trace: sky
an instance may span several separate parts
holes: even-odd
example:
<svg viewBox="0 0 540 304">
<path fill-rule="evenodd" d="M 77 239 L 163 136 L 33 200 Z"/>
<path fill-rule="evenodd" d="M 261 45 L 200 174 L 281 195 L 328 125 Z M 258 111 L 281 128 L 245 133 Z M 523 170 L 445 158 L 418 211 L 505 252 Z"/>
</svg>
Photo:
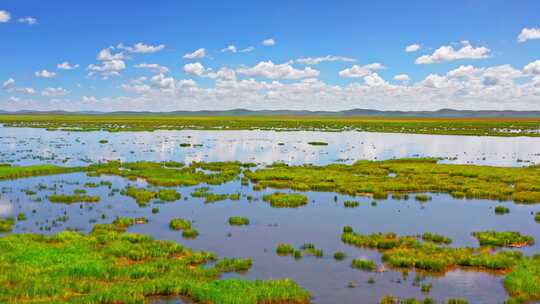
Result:
<svg viewBox="0 0 540 304">
<path fill-rule="evenodd" d="M 237 109 L 342 110 L 356 108 L 387 110 L 436 110 L 442 108 L 512 110 L 540 110 L 540 1 L 467 0 L 447 1 L 302 1 L 196 1 L 134 0 L 130 1 L 80 0 L 0 0 L 0 110 L 133 111 L 217 110 Z"/>
</svg>

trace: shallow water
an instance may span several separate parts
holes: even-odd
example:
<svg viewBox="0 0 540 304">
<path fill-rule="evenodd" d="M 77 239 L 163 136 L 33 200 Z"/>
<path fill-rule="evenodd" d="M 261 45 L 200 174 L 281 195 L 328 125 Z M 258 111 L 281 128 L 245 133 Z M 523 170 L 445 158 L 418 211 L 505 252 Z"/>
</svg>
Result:
<svg viewBox="0 0 540 304">
<path fill-rule="evenodd" d="M 230 161 L 235 160 L 244 162 L 269 163 L 280 161 L 292 164 L 301 164 L 305 163 L 324 164 L 338 162 L 351 163 L 360 159 L 380 160 L 396 158 L 425 156 L 447 158 L 445 162 L 463 164 L 467 163 L 503 166 L 522 166 L 540 162 L 540 139 L 529 137 L 490 137 L 402 134 L 355 132 L 321 132 L 299 131 L 289 132 L 267 131 L 196 131 L 192 130 L 141 132 L 82 132 L 48 131 L 44 129 L 0 127 L 0 163 L 9 162 L 19 164 L 51 163 L 71 165 L 83 165 L 89 162 L 112 160 L 133 161 L 140 160 L 157 161 L 172 160 L 185 162 L 200 161 Z M 312 146 L 307 143 L 313 141 L 327 142 L 328 146 Z M 180 147 L 180 143 L 191 143 L 192 147 Z M 108 143 L 99 143 L 106 139 Z M 197 148 L 192 145 L 202 144 Z"/>
<path fill-rule="evenodd" d="M 391 232 L 406 235 L 432 232 L 452 237 L 454 246 L 478 246 L 470 232 L 490 229 L 519 231 L 540 240 L 539 224 L 534 222 L 534 212 L 540 211 L 540 206 L 504 203 L 511 211 L 506 216 L 495 215 L 493 209 L 499 202 L 480 200 L 461 200 L 442 194 L 432 194 L 433 200 L 423 204 L 415 201 L 379 200 L 376 207 L 371 206 L 371 198 L 353 198 L 361 203 L 358 208 L 344 208 L 342 203 L 352 197 L 340 195 L 334 200 L 335 193 L 307 192 L 311 204 L 297 209 L 276 209 L 262 201 L 262 196 L 274 191 L 270 189 L 257 192 L 237 181 L 218 186 L 211 186 L 211 191 L 218 193 L 242 193 L 242 200 L 206 204 L 200 199 L 189 196 L 194 187 L 178 187 L 184 198 L 176 202 L 161 204 L 157 202 L 143 208 L 138 206 L 132 198 L 113 193 L 110 189 L 122 189 L 128 185 L 147 186 L 143 181 L 130 181 L 116 176 L 88 177 L 83 172 L 59 175 L 36 177 L 0 182 L 0 217 L 11 216 L 24 212 L 28 220 L 17 222 L 14 232 L 54 233 L 69 228 L 88 232 L 95 223 L 109 223 L 117 216 L 149 218 L 149 223 L 132 227 L 129 231 L 148 234 L 159 239 L 172 239 L 196 250 L 212 251 L 223 257 L 253 257 L 253 268 L 246 274 L 232 274 L 252 279 L 291 278 L 313 293 L 313 303 L 377 303 L 382 296 L 388 294 L 403 297 L 432 297 L 440 301 L 452 297 L 468 299 L 472 303 L 503 303 L 507 296 L 502 284 L 502 277 L 484 272 L 454 270 L 442 276 L 427 276 L 424 282 L 434 284 L 430 294 L 422 293 L 419 286 L 412 286 L 416 274 L 411 271 L 406 277 L 399 271 L 390 270 L 380 273 L 360 271 L 350 267 L 351 259 L 363 257 L 372 259 L 381 265 L 380 254 L 375 251 L 356 248 L 342 243 L 340 239 L 342 227 L 348 224 L 360 233 Z M 186 162 L 197 161 L 223 161 L 236 160 L 244 162 L 270 163 L 280 161 L 295 164 L 309 163 L 322 164 L 337 162 L 350 163 L 360 159 L 383 159 L 418 156 L 445 157 L 445 162 L 516 166 L 540 162 L 540 139 L 524 137 L 503 138 L 498 137 L 443 136 L 348 132 L 201 131 L 110 132 L 68 132 L 26 128 L 0 128 L 0 163 L 29 164 L 52 163 L 70 165 L 82 165 L 92 162 L 116 159 L 127 161 L 145 160 L 154 161 L 173 160 Z M 67 205 L 50 203 L 46 197 L 54 192 L 69 194 L 87 182 L 99 183 L 104 180 L 112 182 L 112 187 L 85 188 L 89 195 L 101 195 L 100 203 Z M 275 250 L 277 243 L 290 243 L 297 246 L 310 241 L 325 252 L 323 258 L 305 257 L 297 261 L 290 257 L 276 256 Z M 176 217 L 191 219 L 200 234 L 195 240 L 184 240 L 179 232 L 168 229 L 169 220 Z M 245 227 L 231 227 L 226 220 L 231 216 L 246 216 L 252 223 Z M 344 261 L 335 261 L 332 256 L 337 250 L 347 252 L 348 258 Z M 521 251 L 529 255 L 540 251 L 540 242 Z M 186 300 L 159 298 L 155 303 L 182 303 Z M 329 146 L 310 146 L 309 141 L 325 141 Z M 178 145 L 187 142 L 204 146 L 183 148 Z M 160 209 L 159 214 L 151 214 L 153 206 Z M 27 195 L 25 190 L 35 190 L 37 195 Z M 256 200 L 249 202 L 246 195 L 252 195 Z M 349 282 L 355 283 L 356 288 L 347 288 Z M 367 284 L 370 277 L 375 279 L 375 284 Z M 102 139 L 109 141 L 100 145 Z"/>
</svg>

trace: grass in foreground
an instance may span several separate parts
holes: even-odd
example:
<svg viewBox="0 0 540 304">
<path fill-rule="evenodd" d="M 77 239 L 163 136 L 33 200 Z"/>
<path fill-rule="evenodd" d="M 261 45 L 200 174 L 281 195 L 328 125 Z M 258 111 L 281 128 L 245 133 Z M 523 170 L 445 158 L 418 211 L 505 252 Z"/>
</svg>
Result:
<svg viewBox="0 0 540 304">
<path fill-rule="evenodd" d="M 310 293 L 289 279 L 261 281 L 252 281 L 241 279 L 220 279 L 220 273 L 230 271 L 246 271 L 251 265 L 251 260 L 235 259 L 220 260 L 213 266 L 205 267 L 205 264 L 216 259 L 214 254 L 207 252 L 196 252 L 171 241 L 159 241 L 144 235 L 125 233 L 126 226 L 134 221 L 118 220 L 115 224 L 97 225 L 89 235 L 68 231 L 50 236 L 31 234 L 13 234 L 0 238 L 0 302 L 12 303 L 27 302 L 127 303 L 145 303 L 148 297 L 160 295 L 179 295 L 188 297 L 198 303 L 309 303 Z"/>
</svg>

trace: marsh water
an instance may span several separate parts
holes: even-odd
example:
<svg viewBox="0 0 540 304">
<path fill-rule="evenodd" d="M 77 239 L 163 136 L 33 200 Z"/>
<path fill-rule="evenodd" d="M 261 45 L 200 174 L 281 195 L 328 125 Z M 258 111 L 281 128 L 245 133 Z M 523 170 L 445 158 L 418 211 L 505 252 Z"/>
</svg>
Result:
<svg viewBox="0 0 540 304">
<path fill-rule="evenodd" d="M 509 214 L 501 216 L 494 213 L 495 201 L 455 199 L 446 194 L 432 194 L 431 202 L 423 203 L 412 200 L 377 200 L 376 206 L 371 205 L 372 199 L 321 192 L 306 192 L 310 203 L 301 208 L 271 208 L 261 197 L 276 190 L 252 191 L 252 185 L 241 185 L 240 180 L 209 188 L 216 193 L 242 193 L 239 201 L 226 200 L 206 205 L 203 199 L 189 196 L 195 187 L 176 187 L 182 195 L 182 200 L 168 203 L 154 202 L 146 207 L 139 207 L 133 199 L 111 190 L 133 185 L 149 187 L 143 180 L 132 181 L 116 176 L 89 177 L 82 173 L 61 174 L 0 182 L 0 217 L 17 215 L 22 212 L 28 217 L 25 221 L 18 221 L 13 232 L 55 233 L 69 228 L 88 232 L 95 223 L 107 223 L 120 216 L 149 218 L 149 223 L 132 227 L 129 231 L 148 234 L 158 239 L 175 240 L 196 250 L 212 251 L 223 257 L 244 257 L 253 259 L 253 267 L 245 274 L 227 274 L 252 279 L 291 278 L 312 292 L 312 303 L 377 303 L 383 295 L 422 298 L 428 296 L 440 301 L 450 298 L 466 298 L 472 303 L 503 303 L 507 296 L 502 283 L 503 276 L 469 270 L 454 270 L 442 275 L 417 274 L 413 271 L 406 273 L 389 269 L 382 272 L 367 272 L 350 268 L 351 258 L 370 258 L 382 266 L 379 253 L 350 246 L 340 241 L 342 226 L 349 225 L 360 233 L 395 232 L 401 235 L 412 235 L 430 231 L 453 238 L 453 246 L 478 246 L 470 232 L 484 230 L 517 231 L 540 239 L 540 225 L 533 220 L 533 213 L 540 211 L 540 207 L 503 202 L 510 210 Z M 0 128 L 0 163 L 84 165 L 88 163 L 119 159 L 123 161 L 225 161 L 234 160 L 267 164 L 280 161 L 292 164 L 350 163 L 362 159 L 381 159 L 424 156 L 445 158 L 443 162 L 483 164 L 502 166 L 522 166 L 540 162 L 540 139 L 524 137 L 483 137 L 418 135 L 348 132 L 194 131 L 119 132 L 67 132 L 25 128 Z M 46 198 L 53 193 L 69 193 L 89 182 L 98 183 L 107 180 L 112 184 L 85 188 L 89 195 L 101 195 L 101 202 L 92 204 L 52 204 Z M 325 252 L 323 258 L 305 257 L 299 260 L 276 255 L 275 248 L 278 243 L 302 244 L 310 241 Z M 185 240 L 179 232 L 168 229 L 169 220 L 178 217 L 190 219 L 200 234 L 195 240 Z M 230 216 L 244 216 L 251 220 L 250 226 L 231 227 L 227 221 Z M 413 283 L 416 276 L 425 276 L 422 282 L 434 285 L 430 293 L 424 293 Z M 359 208 L 343 208 L 343 201 L 352 199 L 360 202 Z M 344 251 L 348 256 L 343 262 L 332 259 L 334 251 Z M 540 251 L 540 243 L 520 250 L 529 255 Z M 154 299 L 159 303 L 182 303 L 182 299 Z M 311 146 L 310 141 L 327 142 L 328 146 Z M 190 143 L 191 147 L 179 147 L 183 143 Z M 159 208 L 159 213 L 153 213 L 151 208 Z"/>
</svg>

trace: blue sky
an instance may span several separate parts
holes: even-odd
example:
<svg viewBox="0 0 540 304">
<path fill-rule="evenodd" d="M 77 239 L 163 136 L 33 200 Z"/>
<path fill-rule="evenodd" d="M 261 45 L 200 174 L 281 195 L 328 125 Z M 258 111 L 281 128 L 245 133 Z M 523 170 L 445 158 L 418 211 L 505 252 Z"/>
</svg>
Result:
<svg viewBox="0 0 540 304">
<path fill-rule="evenodd" d="M 0 52 L 0 109 L 11 110 L 30 109 L 103 110 L 148 110 L 157 111 L 237 108 L 335 110 L 359 108 L 430 110 L 448 107 L 467 109 L 540 109 L 540 1 L 379 1 L 372 3 L 353 1 L 97 1 L 59 0 L 55 1 L 3 0 L 0 4 L 0 35 L 4 38 Z"/>
</svg>

